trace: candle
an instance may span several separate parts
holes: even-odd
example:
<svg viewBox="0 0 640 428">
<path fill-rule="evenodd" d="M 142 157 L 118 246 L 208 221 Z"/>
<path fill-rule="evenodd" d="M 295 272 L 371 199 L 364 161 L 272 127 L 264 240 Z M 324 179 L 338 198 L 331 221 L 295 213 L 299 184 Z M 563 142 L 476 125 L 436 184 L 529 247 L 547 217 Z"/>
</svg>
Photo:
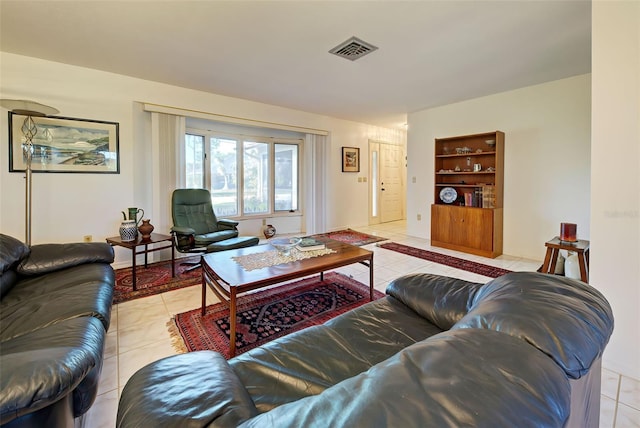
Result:
<svg viewBox="0 0 640 428">
<path fill-rule="evenodd" d="M 577 224 L 571 223 L 561 223 L 560 236 L 560 240 L 568 242 L 577 242 Z"/>
</svg>

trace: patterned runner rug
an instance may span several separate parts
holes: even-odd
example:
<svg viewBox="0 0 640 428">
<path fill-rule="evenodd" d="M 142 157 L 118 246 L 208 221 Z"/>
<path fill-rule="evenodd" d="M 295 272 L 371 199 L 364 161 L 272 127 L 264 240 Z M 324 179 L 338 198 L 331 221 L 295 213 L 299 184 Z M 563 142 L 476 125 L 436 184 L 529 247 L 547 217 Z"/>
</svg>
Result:
<svg viewBox="0 0 640 428">
<path fill-rule="evenodd" d="M 320 276 L 315 276 L 278 287 L 243 295 L 238 299 L 236 334 L 236 355 L 240 354 L 274 339 L 310 326 L 321 324 L 334 317 L 369 302 L 369 287 L 340 273 L 330 272 L 324 274 L 324 281 L 320 281 Z M 167 324 L 172 337 L 174 346 L 178 352 L 189 352 L 199 350 L 214 350 L 228 358 L 229 340 L 229 311 L 225 302 L 207 306 L 205 316 L 201 317 L 201 307 L 174 316 Z M 374 289 L 374 298 L 378 299 L 385 295 Z"/>
<path fill-rule="evenodd" d="M 201 283 L 201 271 L 199 268 L 189 272 L 184 272 L 192 266 L 183 266 L 179 263 L 186 262 L 197 262 L 201 256 L 176 259 L 175 272 L 175 277 L 171 277 L 171 261 L 169 260 L 150 264 L 145 269 L 143 264 L 136 269 L 136 286 L 137 290 L 133 292 L 132 279 L 132 267 L 118 269 L 115 271 L 116 277 L 116 283 L 114 297 L 114 304 L 149 296 L 194 285 Z"/>
<path fill-rule="evenodd" d="M 357 246 L 361 246 L 381 241 L 388 240 L 385 238 L 381 237 L 367 234 L 350 229 L 346 229 L 337 231 L 313 235 L 316 237 L 324 237 L 336 240 Z"/>
<path fill-rule="evenodd" d="M 512 271 L 500 268 L 463 259 L 434 252 L 405 245 L 392 242 L 378 244 L 379 247 L 426 260 L 434 262 L 459 269 L 464 270 L 485 276 L 495 278 Z"/>
</svg>

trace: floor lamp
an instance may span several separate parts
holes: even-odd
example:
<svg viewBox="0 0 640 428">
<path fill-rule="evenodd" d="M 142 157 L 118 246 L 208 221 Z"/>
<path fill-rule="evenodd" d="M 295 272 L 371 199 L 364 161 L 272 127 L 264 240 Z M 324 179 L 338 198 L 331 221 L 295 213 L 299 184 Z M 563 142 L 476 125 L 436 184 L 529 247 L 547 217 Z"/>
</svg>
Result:
<svg viewBox="0 0 640 428">
<path fill-rule="evenodd" d="M 24 142 L 22 146 L 23 152 L 23 156 L 26 166 L 25 172 L 26 182 L 25 213 L 25 244 L 31 246 L 31 224 L 32 202 L 32 171 L 33 139 L 37 133 L 37 125 L 32 117 L 42 117 L 59 113 L 57 109 L 31 101 L 21 100 L 1 99 L 0 105 L 13 113 L 26 116 L 21 128 L 24 138 Z"/>
</svg>

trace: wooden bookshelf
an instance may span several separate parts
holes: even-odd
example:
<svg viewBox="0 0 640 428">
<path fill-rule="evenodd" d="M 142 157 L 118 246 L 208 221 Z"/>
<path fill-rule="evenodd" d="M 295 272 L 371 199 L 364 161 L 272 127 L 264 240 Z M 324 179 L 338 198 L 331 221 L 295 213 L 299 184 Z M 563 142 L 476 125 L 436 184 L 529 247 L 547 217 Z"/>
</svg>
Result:
<svg viewBox="0 0 640 428">
<path fill-rule="evenodd" d="M 500 131 L 486 133 L 435 139 L 435 189 L 431 220 L 431 245 L 494 258 L 502 253 L 504 153 L 504 133 Z"/>
</svg>

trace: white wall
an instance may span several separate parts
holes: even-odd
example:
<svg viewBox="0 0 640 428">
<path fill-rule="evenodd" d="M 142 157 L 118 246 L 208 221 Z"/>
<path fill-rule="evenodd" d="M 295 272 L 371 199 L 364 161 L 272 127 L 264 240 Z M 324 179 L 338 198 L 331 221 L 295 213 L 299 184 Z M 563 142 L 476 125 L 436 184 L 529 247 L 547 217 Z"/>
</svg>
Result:
<svg viewBox="0 0 640 428">
<path fill-rule="evenodd" d="M 430 206 L 434 201 L 434 138 L 464 135 L 499 130 L 505 132 L 504 239 L 503 253 L 542 261 L 545 251 L 544 243 L 559 234 L 560 222 L 577 222 L 579 238 L 589 239 L 590 209 L 590 74 L 570 78 L 475 99 L 410 114 L 407 148 L 408 158 L 408 175 L 407 216 L 408 230 L 411 235 L 430 238 Z M 412 183 L 412 177 L 416 177 L 416 183 Z M 422 221 L 416 220 L 419 213 Z"/>
<path fill-rule="evenodd" d="M 604 355 L 603 364 L 608 368 L 640 380 L 640 2 L 593 2 L 592 25 L 592 124 L 591 211 L 592 225 L 590 282 L 600 288 L 613 307 L 615 319 L 615 331 Z"/>
<path fill-rule="evenodd" d="M 152 196 L 154 183 L 147 179 L 153 167 L 147 148 L 149 144 L 149 114 L 141 111 L 139 101 L 229 116 L 329 131 L 330 155 L 329 170 L 334 172 L 328 181 L 327 230 L 364 225 L 368 222 L 368 195 L 366 184 L 356 182 L 358 174 L 341 173 L 341 146 L 360 147 L 362 153 L 367 153 L 368 139 L 375 139 L 404 144 L 406 133 L 289 109 L 206 93 L 89 69 L 71 66 L 2 52 L 0 56 L 0 98 L 26 99 L 52 106 L 60 110 L 60 116 L 118 122 L 120 126 L 121 174 L 34 174 L 32 243 L 81 241 L 84 235 L 93 235 L 94 241 L 103 241 L 105 237 L 117 235 L 123 209 L 133 206 L 144 208 L 146 218 L 154 219 Z M 3 109 L 0 115 L 0 189 L 0 232 L 24 239 L 24 174 L 8 172 L 8 153 L 7 112 Z M 259 221 L 240 225 L 241 233 L 256 234 Z M 130 254 L 117 250 L 117 263 L 127 262 Z M 363 162 L 361 175 L 368 175 L 368 164 Z"/>
</svg>

